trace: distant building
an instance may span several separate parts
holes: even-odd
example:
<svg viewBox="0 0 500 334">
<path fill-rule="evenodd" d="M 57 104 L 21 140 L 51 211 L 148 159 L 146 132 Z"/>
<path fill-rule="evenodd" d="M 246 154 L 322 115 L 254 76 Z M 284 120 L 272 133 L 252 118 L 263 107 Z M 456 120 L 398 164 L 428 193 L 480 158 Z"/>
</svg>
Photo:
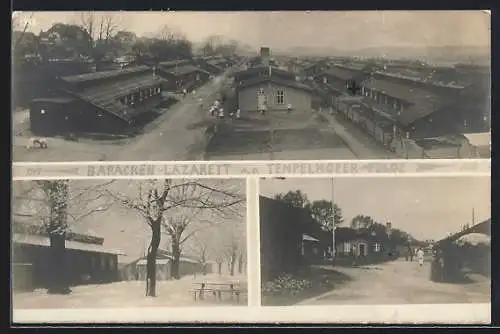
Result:
<svg viewBox="0 0 500 334">
<path fill-rule="evenodd" d="M 190 91 L 202 85 L 207 82 L 211 74 L 208 72 L 196 66 L 188 64 L 178 64 L 172 65 L 172 62 L 163 62 L 159 64 L 158 73 L 159 76 L 165 79 L 163 89 L 169 91 L 179 92 L 185 89 Z"/>
<path fill-rule="evenodd" d="M 202 265 L 199 260 L 193 257 L 183 255 L 180 257 L 179 268 L 179 273 L 180 277 L 189 275 L 202 274 L 208 274 L 212 272 L 213 268 L 211 264 Z M 120 269 L 120 276 L 122 280 L 136 280 L 145 281 L 147 272 L 146 273 L 147 260 L 145 255 L 131 263 L 127 264 Z M 156 276 L 157 280 L 167 280 L 172 279 L 171 268 L 173 257 L 171 252 L 159 248 L 156 260 Z"/>
<path fill-rule="evenodd" d="M 71 133 L 122 133 L 132 131 L 137 120 L 149 113 L 162 102 L 162 86 L 165 82 L 150 68 L 142 66 L 124 69 L 83 74 L 79 75 L 62 77 L 59 80 L 58 86 L 53 95 L 47 98 L 32 100 L 30 107 L 30 117 L 31 129 L 34 134 L 46 136 Z"/>
<path fill-rule="evenodd" d="M 67 276 L 71 285 L 90 284 L 111 282 L 119 280 L 118 269 L 118 255 L 123 255 L 121 251 L 108 249 L 103 246 L 104 238 L 71 232 L 66 235 L 65 251 Z M 49 287 L 52 275 L 50 262 L 51 258 L 50 241 L 48 236 L 38 231 L 36 227 L 21 223 L 13 225 L 12 245 L 13 251 L 12 263 L 13 267 L 13 289 L 26 290 Z"/>
</svg>

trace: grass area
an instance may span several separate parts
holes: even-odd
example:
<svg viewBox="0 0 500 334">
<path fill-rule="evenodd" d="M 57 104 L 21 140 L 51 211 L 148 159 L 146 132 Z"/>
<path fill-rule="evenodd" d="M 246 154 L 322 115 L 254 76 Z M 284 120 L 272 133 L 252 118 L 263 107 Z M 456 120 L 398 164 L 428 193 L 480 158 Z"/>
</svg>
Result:
<svg viewBox="0 0 500 334">
<path fill-rule="evenodd" d="M 300 270 L 294 274 L 284 274 L 271 281 L 263 282 L 261 289 L 262 293 L 262 305 L 267 306 L 284 306 L 293 305 L 310 298 L 315 297 L 332 290 L 338 285 L 351 281 L 351 277 L 336 270 L 316 267 L 307 267 Z"/>
</svg>

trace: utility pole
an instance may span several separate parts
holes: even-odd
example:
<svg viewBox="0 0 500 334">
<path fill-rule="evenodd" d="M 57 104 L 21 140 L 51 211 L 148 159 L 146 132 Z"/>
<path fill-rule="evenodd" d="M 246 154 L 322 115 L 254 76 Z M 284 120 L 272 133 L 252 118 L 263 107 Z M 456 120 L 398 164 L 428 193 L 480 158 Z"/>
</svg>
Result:
<svg viewBox="0 0 500 334">
<path fill-rule="evenodd" d="M 335 222 L 336 224 L 335 217 L 335 213 L 334 194 L 334 179 L 332 176 L 331 183 L 331 191 L 332 211 L 332 262 L 336 261 L 335 260 L 336 251 L 335 238 L 335 228 L 336 230 Z"/>
<path fill-rule="evenodd" d="M 472 211 L 472 218 L 471 223 L 472 221 L 472 226 L 476 225 L 475 224 L 475 210 L 473 206 Z"/>
</svg>

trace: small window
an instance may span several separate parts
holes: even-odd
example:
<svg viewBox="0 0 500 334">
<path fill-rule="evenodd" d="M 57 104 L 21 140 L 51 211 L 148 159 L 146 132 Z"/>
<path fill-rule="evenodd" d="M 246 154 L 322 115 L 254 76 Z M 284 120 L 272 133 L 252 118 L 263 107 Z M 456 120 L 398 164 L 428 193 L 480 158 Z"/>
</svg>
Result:
<svg viewBox="0 0 500 334">
<path fill-rule="evenodd" d="M 397 110 L 398 109 L 398 105 L 397 100 L 394 100 L 393 103 L 393 108 Z"/>
<path fill-rule="evenodd" d="M 264 95 L 264 89 L 263 88 L 259 88 L 257 91 L 257 94 L 260 95 Z"/>
<path fill-rule="evenodd" d="M 351 250 L 351 244 L 349 242 L 345 242 L 343 246 L 344 246 L 344 253 L 349 253 Z"/>
<path fill-rule="evenodd" d="M 280 104 L 281 105 L 285 103 L 285 95 L 284 90 L 280 89 L 279 88 L 276 92 L 276 104 Z"/>
<path fill-rule="evenodd" d="M 46 115 L 46 112 L 43 108 L 42 110 L 41 108 L 40 113 L 44 115 L 45 113 Z"/>
<path fill-rule="evenodd" d="M 380 242 L 379 244 L 378 242 L 374 244 L 374 252 L 380 252 L 381 248 Z"/>
</svg>

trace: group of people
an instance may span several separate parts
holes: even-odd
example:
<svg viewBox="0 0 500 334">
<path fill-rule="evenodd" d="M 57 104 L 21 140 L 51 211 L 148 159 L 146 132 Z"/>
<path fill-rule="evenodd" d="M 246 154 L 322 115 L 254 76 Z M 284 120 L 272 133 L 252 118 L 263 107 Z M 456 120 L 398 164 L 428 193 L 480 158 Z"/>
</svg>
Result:
<svg viewBox="0 0 500 334">
<path fill-rule="evenodd" d="M 219 119 L 223 119 L 225 115 L 224 109 L 221 104 L 219 100 L 215 100 L 213 105 L 209 108 L 209 115 L 211 116 L 215 116 Z M 229 113 L 229 117 L 239 119 L 241 116 L 241 111 L 238 107 L 236 110 Z"/>
<path fill-rule="evenodd" d="M 415 256 L 416 256 L 418 263 L 419 267 L 423 266 L 424 262 L 425 251 L 421 248 L 420 247 L 415 250 L 415 251 L 410 247 L 408 247 L 408 250 L 406 254 L 405 255 L 405 260 L 408 261 L 413 262 L 414 255 Z"/>
</svg>

